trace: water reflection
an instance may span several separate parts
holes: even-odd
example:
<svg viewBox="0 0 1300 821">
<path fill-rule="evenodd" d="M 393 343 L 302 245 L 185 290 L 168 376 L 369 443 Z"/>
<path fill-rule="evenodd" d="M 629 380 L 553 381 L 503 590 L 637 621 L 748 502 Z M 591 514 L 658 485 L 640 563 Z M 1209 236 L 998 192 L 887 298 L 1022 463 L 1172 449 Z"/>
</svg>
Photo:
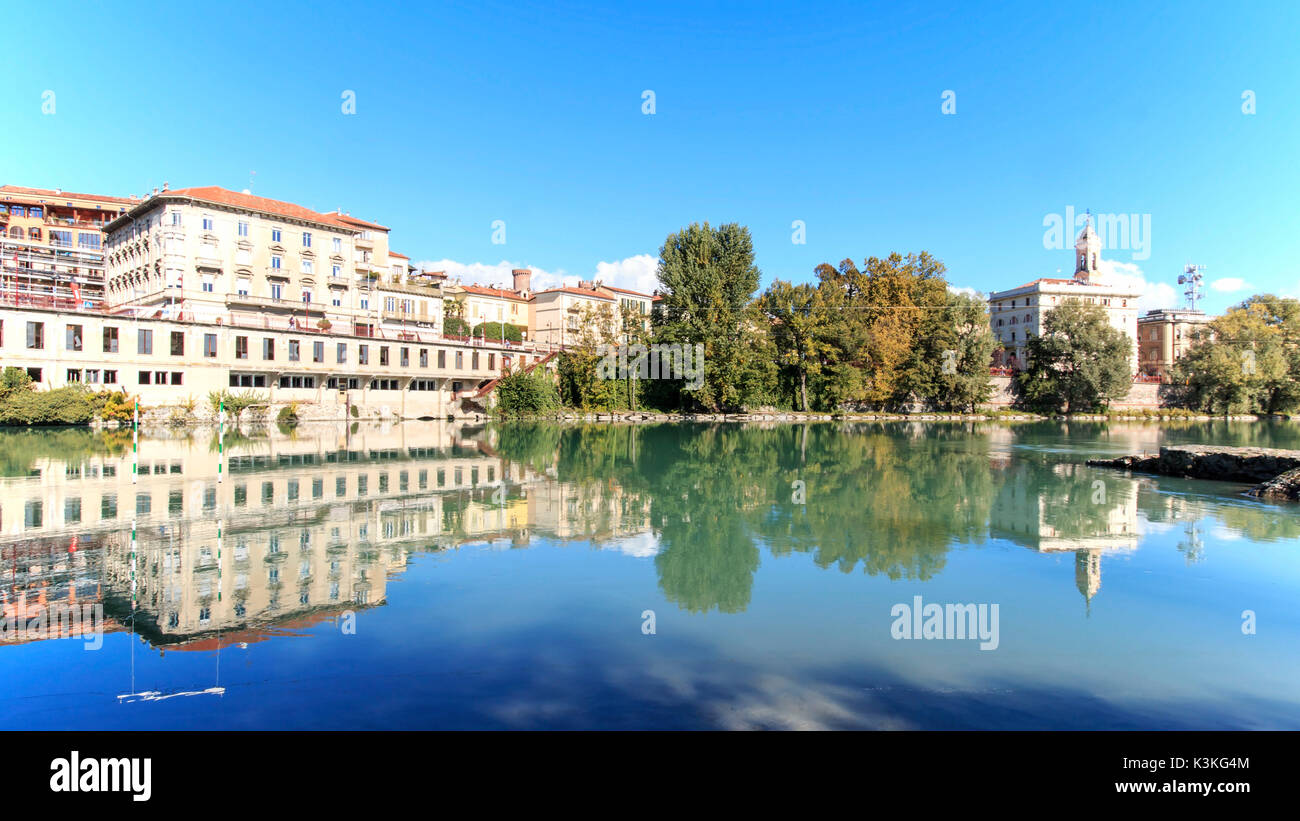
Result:
<svg viewBox="0 0 1300 821">
<path fill-rule="evenodd" d="M 102 602 L 111 631 L 127 625 L 156 645 L 208 649 L 222 644 L 254 642 L 385 602 L 388 580 L 403 571 L 411 555 L 485 542 L 526 548 L 534 538 L 590 544 L 652 559 L 663 596 L 687 612 L 743 612 L 751 603 L 753 578 L 766 551 L 776 557 L 803 553 L 822 568 L 924 582 L 943 572 L 950 549 L 998 540 L 1042 553 L 1074 554 L 1075 587 L 1088 603 L 1100 592 L 1105 557 L 1135 551 L 1150 529 L 1181 529 L 1180 549 L 1190 564 L 1202 557 L 1207 527 L 1264 542 L 1300 536 L 1300 519 L 1291 508 L 1250 503 L 1227 486 L 1118 474 L 1081 466 L 1080 440 L 1115 453 L 1152 448 L 1154 440 L 1284 442 L 1291 430 L 1269 426 L 1096 427 L 1084 434 L 1049 425 L 889 425 L 567 426 L 527 424 L 488 429 L 446 424 L 401 425 L 383 428 L 323 427 L 295 434 L 231 435 L 223 452 L 210 433 L 143 439 L 134 457 L 128 434 L 73 432 L 0 434 L 0 549 L 6 619 L 37 619 L 62 603 Z"/>
</svg>

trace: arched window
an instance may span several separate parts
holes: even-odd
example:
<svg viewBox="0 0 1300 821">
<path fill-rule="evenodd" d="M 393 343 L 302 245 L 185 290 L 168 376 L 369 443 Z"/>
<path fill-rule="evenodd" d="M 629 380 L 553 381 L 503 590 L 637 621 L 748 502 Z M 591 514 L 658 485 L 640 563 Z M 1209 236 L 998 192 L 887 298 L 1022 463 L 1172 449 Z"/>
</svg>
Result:
<svg viewBox="0 0 1300 821">
<path fill-rule="evenodd" d="M 10 228 L 9 234 L 11 238 L 20 239 L 23 237 L 23 229 L 20 227 L 15 225 Z"/>
</svg>

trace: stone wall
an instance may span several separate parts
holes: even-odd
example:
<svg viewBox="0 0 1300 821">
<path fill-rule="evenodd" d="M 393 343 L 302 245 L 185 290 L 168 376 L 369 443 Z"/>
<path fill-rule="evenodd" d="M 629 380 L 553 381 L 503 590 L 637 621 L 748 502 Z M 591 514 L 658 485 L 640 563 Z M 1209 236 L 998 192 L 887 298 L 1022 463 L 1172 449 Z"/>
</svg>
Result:
<svg viewBox="0 0 1300 821">
<path fill-rule="evenodd" d="M 1161 385 L 1153 383 L 1134 383 L 1127 396 L 1112 403 L 1111 408 L 1116 410 L 1139 409 L 1153 409 L 1162 407 L 1160 393 Z M 1003 376 L 992 376 L 990 380 L 994 390 L 986 405 L 995 408 L 1003 408 L 1011 406 L 1016 401 L 1011 377 Z"/>
</svg>

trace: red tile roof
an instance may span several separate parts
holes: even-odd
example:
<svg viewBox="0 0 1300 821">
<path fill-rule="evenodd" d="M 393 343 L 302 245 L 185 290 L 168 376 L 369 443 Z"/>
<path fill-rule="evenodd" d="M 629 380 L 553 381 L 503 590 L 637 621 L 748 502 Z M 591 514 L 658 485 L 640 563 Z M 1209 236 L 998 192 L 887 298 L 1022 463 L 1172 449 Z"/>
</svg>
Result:
<svg viewBox="0 0 1300 821">
<path fill-rule="evenodd" d="M 141 201 L 136 198 L 125 198 L 102 195 L 78 193 L 51 189 L 35 188 L 12 185 L 2 185 L 0 189 L 0 195 L 23 196 L 47 199 L 80 199 L 112 203 L 122 205 L 132 205 Z"/>
<path fill-rule="evenodd" d="M 349 218 L 342 218 L 338 215 L 318 212 L 299 205 L 229 190 L 214 186 L 204 186 L 160 192 L 159 196 L 184 197 L 307 221 L 336 226 L 351 230 L 355 228 Z"/>
<path fill-rule="evenodd" d="M 613 297 L 607 293 L 603 293 L 599 290 L 595 290 L 565 286 L 537 292 L 534 296 L 540 296 L 544 294 L 555 293 L 565 293 L 595 299 L 607 301 L 614 301 Z"/>
<path fill-rule="evenodd" d="M 628 294 L 641 297 L 647 299 L 652 299 L 653 295 L 629 289 L 606 285 L 601 287 L 611 291 Z"/>
<path fill-rule="evenodd" d="M 408 256 L 391 250 L 387 253 L 391 257 L 395 257 L 403 259 L 411 259 Z"/>
<path fill-rule="evenodd" d="M 461 287 L 465 292 L 479 295 L 490 296 L 520 300 L 527 300 L 520 293 L 509 290 L 473 285 L 466 285 Z"/>
<path fill-rule="evenodd" d="M 390 231 L 388 227 L 351 216 L 338 211 L 329 212 L 328 216 L 332 217 L 357 226 L 385 231 Z"/>
</svg>

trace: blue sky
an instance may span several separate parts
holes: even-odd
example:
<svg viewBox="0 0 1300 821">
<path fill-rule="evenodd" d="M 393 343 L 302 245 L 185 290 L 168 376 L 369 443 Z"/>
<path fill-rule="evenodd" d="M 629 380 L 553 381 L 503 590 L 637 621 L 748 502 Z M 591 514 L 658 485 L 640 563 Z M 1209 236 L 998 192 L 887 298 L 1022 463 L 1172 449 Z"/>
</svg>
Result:
<svg viewBox="0 0 1300 821">
<path fill-rule="evenodd" d="M 7 9 L 0 90 L 0 182 L 105 194 L 142 194 L 157 186 L 221 185 L 326 210 L 337 208 L 391 226 L 394 249 L 488 281 L 512 265 L 530 265 L 550 278 L 603 276 L 630 286 L 648 282 L 664 236 L 691 221 L 741 222 L 752 230 L 763 279 L 807 280 L 820 262 L 927 249 L 945 261 L 952 284 L 988 291 L 1073 269 L 1071 251 L 1044 249 L 1044 218 L 1071 209 L 1150 218 L 1149 248 L 1108 250 L 1113 275 L 1146 283 L 1149 307 L 1176 302 L 1174 282 L 1188 260 L 1206 265 L 1206 307 L 1216 311 L 1258 290 L 1300 295 L 1296 192 L 1300 190 L 1300 58 L 1294 45 L 1300 16 L 1295 3 L 1046 4 L 672 3 L 602 7 L 569 1 L 549 3 L 460 2 L 392 12 L 348 4 L 26 4 Z M 494 220 L 506 222 L 505 245 L 492 244 Z M 795 219 L 806 225 L 806 245 L 791 242 Z M 356 114 L 340 111 L 346 90 L 356 94 Z M 941 113 L 946 90 L 955 92 L 956 114 Z M 46 90 L 55 92 L 55 114 L 41 113 Z M 1245 91 L 1253 91 L 1256 114 L 1242 113 Z M 655 112 L 642 113 L 645 90 L 654 91 Z"/>
</svg>

